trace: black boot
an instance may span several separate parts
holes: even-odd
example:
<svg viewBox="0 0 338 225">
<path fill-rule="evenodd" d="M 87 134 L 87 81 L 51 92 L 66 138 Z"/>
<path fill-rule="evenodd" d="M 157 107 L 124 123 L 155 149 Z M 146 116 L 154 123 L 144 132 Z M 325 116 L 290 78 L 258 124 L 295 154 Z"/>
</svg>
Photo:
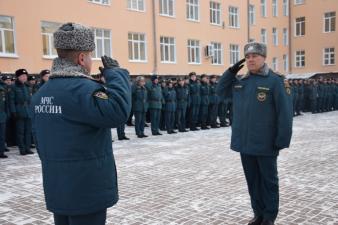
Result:
<svg viewBox="0 0 338 225">
<path fill-rule="evenodd" d="M 274 225 L 274 221 L 272 220 L 267 220 L 265 218 L 261 224 L 262 225 Z"/>
<path fill-rule="evenodd" d="M 8 158 L 8 156 L 3 153 L 1 155 L 0 153 L 0 158 Z"/>
<path fill-rule="evenodd" d="M 255 216 L 254 218 L 249 221 L 248 225 L 261 225 L 261 224 L 263 220 L 264 219 L 260 216 Z"/>
</svg>

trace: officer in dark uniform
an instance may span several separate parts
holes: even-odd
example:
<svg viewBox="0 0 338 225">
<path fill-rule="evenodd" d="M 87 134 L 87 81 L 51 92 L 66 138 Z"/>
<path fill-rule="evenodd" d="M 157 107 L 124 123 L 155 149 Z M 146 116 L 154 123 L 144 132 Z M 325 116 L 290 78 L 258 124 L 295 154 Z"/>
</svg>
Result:
<svg viewBox="0 0 338 225">
<path fill-rule="evenodd" d="M 174 130 L 175 122 L 176 102 L 176 92 L 174 87 L 173 86 L 173 82 L 170 78 L 167 82 L 167 87 L 163 94 L 163 95 L 165 102 L 165 109 L 164 107 L 165 113 L 165 123 L 166 129 L 168 134 L 173 134 L 177 132 L 175 131 Z"/>
<path fill-rule="evenodd" d="M 336 79 L 335 81 L 334 79 L 335 89 L 335 98 L 334 102 L 335 110 L 338 110 L 338 79 Z"/>
<path fill-rule="evenodd" d="M 189 74 L 190 79 L 189 83 L 190 111 L 189 122 L 190 120 L 190 130 L 193 131 L 200 130 L 197 128 L 197 124 L 199 117 L 199 111 L 201 102 L 200 91 L 200 85 L 197 81 L 197 77 L 195 72 L 192 72 L 190 73 Z"/>
<path fill-rule="evenodd" d="M 47 70 L 42 70 L 40 73 L 40 79 L 41 79 L 38 85 L 38 89 L 40 89 L 49 79 L 50 74 L 50 70 L 46 69 Z"/>
<path fill-rule="evenodd" d="M 165 123 L 165 103 L 164 96 L 162 99 L 162 102 L 161 112 L 160 121 L 160 129 L 161 131 L 165 131 L 166 130 Z M 166 91 L 167 87 L 166 82 L 167 81 L 163 79 L 160 83 L 161 87 L 162 95 L 163 96 Z"/>
<path fill-rule="evenodd" d="M 145 120 L 146 113 L 148 109 L 148 95 L 147 90 L 145 87 L 145 79 L 143 76 L 139 76 L 136 78 L 136 82 L 134 86 L 133 84 L 132 91 L 132 107 L 135 118 L 135 128 L 136 134 L 138 138 L 143 138 L 148 137 L 148 136 L 144 134 Z"/>
<path fill-rule="evenodd" d="M 208 112 L 209 102 L 209 78 L 206 74 L 202 74 L 201 76 L 200 95 L 201 102 L 200 107 L 199 116 L 199 120 L 201 125 L 201 129 L 203 130 L 210 129 L 207 125 Z"/>
<path fill-rule="evenodd" d="M 28 75 L 28 80 L 27 84 L 29 87 L 30 92 L 31 96 L 35 94 L 37 91 L 39 87 L 38 86 L 36 77 L 34 75 L 30 75 L 29 77 Z"/>
<path fill-rule="evenodd" d="M 131 107 L 131 90 L 128 82 L 129 74 L 127 70 L 119 68 L 117 61 L 107 57 L 102 57 L 104 68 L 100 67 L 101 73 L 105 77 L 106 85 L 94 80 L 90 75 L 92 64 L 91 54 L 95 47 L 95 36 L 91 29 L 81 25 L 72 23 L 68 23 L 61 26 L 54 34 L 54 43 L 58 56 L 53 62 L 50 79 L 47 83 L 43 85 L 33 97 L 32 108 L 34 133 L 37 141 L 37 148 L 42 164 L 43 182 L 47 209 L 54 213 L 55 225 L 105 225 L 107 209 L 117 203 L 118 199 L 117 176 L 111 141 L 111 129 L 125 123 L 129 115 Z"/>
<path fill-rule="evenodd" d="M 298 93 L 297 80 L 290 80 L 291 90 L 292 95 L 293 107 L 293 115 L 296 116 L 297 105 L 298 101 L 298 95 L 299 97 Z"/>
<path fill-rule="evenodd" d="M 252 208 L 255 216 L 249 223 L 251 225 L 273 225 L 278 213 L 279 203 L 279 190 L 277 166 L 277 157 L 280 150 L 289 147 L 292 131 L 291 89 L 286 88 L 282 77 L 276 74 L 265 65 L 266 55 L 266 45 L 261 43 L 253 42 L 246 45 L 244 49 L 245 58 L 232 66 L 224 73 L 218 84 L 217 91 L 219 95 L 232 96 L 233 102 L 233 118 L 231 144 L 231 149 L 241 153 L 241 160 L 250 195 Z M 245 75 L 240 77 L 236 75 L 243 66 L 245 60 L 249 72 Z"/>
<path fill-rule="evenodd" d="M 5 154 L 6 148 L 5 142 L 6 130 L 7 110 L 7 99 L 8 101 L 7 94 L 7 86 L 4 82 L 5 79 L 6 81 L 7 76 L 5 75 L 0 78 L 2 78 L 0 82 L 0 159 L 3 158 L 7 158 L 9 157 Z M 1 76 L 1 71 L 0 74 Z"/>
<path fill-rule="evenodd" d="M 163 135 L 159 132 L 160 126 L 160 119 L 161 115 L 162 103 L 163 99 L 161 85 L 160 87 L 158 76 L 156 75 L 152 75 L 151 78 L 151 82 L 147 83 L 146 87 L 147 87 L 148 92 L 149 110 L 150 115 L 151 127 L 152 135 L 156 136 L 159 135 Z"/>
<path fill-rule="evenodd" d="M 175 88 L 176 89 L 177 105 L 176 116 L 178 131 L 181 132 L 187 132 L 186 127 L 186 114 L 188 103 L 189 95 L 189 91 L 188 87 L 185 83 L 185 79 L 183 78 L 179 78 L 178 81 L 178 83 Z"/>
<path fill-rule="evenodd" d="M 209 93 L 209 109 L 208 111 L 209 121 L 211 128 L 219 128 L 218 124 L 217 123 L 217 118 L 219 102 L 219 98 L 216 92 L 216 87 L 217 85 L 216 80 L 217 82 L 217 77 L 216 75 L 212 75 L 210 78 Z"/>
<path fill-rule="evenodd" d="M 34 154 L 30 149 L 31 143 L 31 137 L 32 133 L 31 128 L 31 120 L 29 114 L 29 108 L 31 97 L 30 88 L 26 85 L 28 74 L 27 69 L 20 69 L 15 72 L 17 79 L 10 92 L 10 110 L 12 115 L 15 119 L 16 125 L 16 138 L 19 149 L 21 155 Z"/>
<path fill-rule="evenodd" d="M 6 139 L 6 143 L 8 147 L 14 146 L 16 145 L 16 141 L 15 122 L 12 116 L 11 117 L 10 104 L 10 93 L 12 85 L 12 76 L 8 75 L 3 75 L 1 78 L 5 86 L 6 94 L 6 130 L 5 134 Z M 9 152 L 9 149 L 7 148 L 6 147 L 5 152 Z"/>
</svg>

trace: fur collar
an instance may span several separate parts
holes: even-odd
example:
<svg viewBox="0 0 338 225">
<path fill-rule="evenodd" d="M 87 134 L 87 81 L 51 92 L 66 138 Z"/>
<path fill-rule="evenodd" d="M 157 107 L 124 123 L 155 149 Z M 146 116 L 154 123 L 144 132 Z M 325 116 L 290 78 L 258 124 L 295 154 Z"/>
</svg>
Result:
<svg viewBox="0 0 338 225">
<path fill-rule="evenodd" d="M 254 74 L 249 72 L 249 70 L 245 75 L 238 77 L 240 80 L 247 78 L 251 75 L 266 76 L 268 76 L 270 69 L 266 63 L 265 63 L 263 67 L 261 68 L 259 72 Z"/>
<path fill-rule="evenodd" d="M 51 72 L 51 78 L 62 77 L 82 77 L 92 79 L 88 72 L 85 68 L 70 61 L 65 59 L 59 58 L 55 58 L 53 61 Z"/>
</svg>

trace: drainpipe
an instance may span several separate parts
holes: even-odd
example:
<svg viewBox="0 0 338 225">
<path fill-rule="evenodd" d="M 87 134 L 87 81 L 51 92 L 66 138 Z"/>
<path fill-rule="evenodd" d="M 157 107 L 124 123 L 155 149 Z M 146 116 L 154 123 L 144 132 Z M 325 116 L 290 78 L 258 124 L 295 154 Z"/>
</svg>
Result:
<svg viewBox="0 0 338 225">
<path fill-rule="evenodd" d="M 159 73 L 158 72 L 158 64 L 157 47 L 157 37 L 156 20 L 156 4 L 155 0 L 152 0 L 152 16 L 153 36 L 153 50 L 154 58 L 153 65 L 153 69 L 152 73 L 155 74 Z"/>
</svg>

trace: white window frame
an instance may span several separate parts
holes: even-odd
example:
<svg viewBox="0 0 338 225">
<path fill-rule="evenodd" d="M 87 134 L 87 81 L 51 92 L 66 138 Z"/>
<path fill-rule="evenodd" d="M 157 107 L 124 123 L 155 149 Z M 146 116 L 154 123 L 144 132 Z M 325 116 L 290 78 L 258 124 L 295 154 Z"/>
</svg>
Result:
<svg viewBox="0 0 338 225">
<path fill-rule="evenodd" d="M 285 54 L 283 56 L 283 64 L 284 70 L 285 72 L 289 72 L 289 61 L 288 56 L 289 55 Z"/>
<path fill-rule="evenodd" d="M 108 6 L 111 5 L 111 1 L 109 0 L 88 0 L 88 2 L 100 5 Z M 107 1 L 107 3 L 104 2 Z"/>
<path fill-rule="evenodd" d="M 209 16 L 209 20 L 210 24 L 218 26 L 221 26 L 222 24 L 222 16 L 221 11 L 222 13 L 221 3 L 219 2 L 214 1 L 210 1 L 209 4 L 209 12 L 210 12 Z M 213 6 L 217 6 L 216 5 L 220 7 L 218 8 L 212 8 Z M 213 20 L 215 19 L 216 21 Z"/>
<path fill-rule="evenodd" d="M 289 44 L 289 35 L 288 28 L 283 28 L 283 44 L 284 46 L 288 46 Z"/>
<path fill-rule="evenodd" d="M 176 11 L 175 7 L 176 5 L 176 1 L 174 0 L 159 0 L 159 15 L 169 17 L 176 17 Z M 172 16 L 170 13 L 170 4 L 172 4 Z M 166 5 L 167 12 L 163 12 L 165 11 L 165 7 L 164 6 Z"/>
<path fill-rule="evenodd" d="M 229 27 L 232 28 L 236 28 L 236 29 L 240 28 L 240 19 L 239 8 L 234 6 L 229 6 L 228 11 L 229 9 Z M 236 11 L 233 11 L 234 10 Z"/>
<path fill-rule="evenodd" d="M 147 42 L 146 35 L 145 33 L 129 32 L 128 33 L 128 56 L 129 62 L 139 62 L 144 63 L 148 61 L 147 56 Z M 141 59 L 141 47 L 140 47 L 143 43 L 144 45 L 144 59 Z M 138 45 L 138 53 L 139 59 L 136 59 L 135 56 L 135 45 Z M 132 56 L 129 55 L 129 47 L 130 42 L 132 46 Z M 134 40 L 134 35 L 138 35 L 138 40 Z M 133 36 L 132 37 L 132 39 L 129 38 L 129 35 Z M 141 40 L 141 36 L 143 36 L 143 41 Z"/>
<path fill-rule="evenodd" d="M 240 59 L 240 48 L 238 44 L 230 44 L 229 49 L 229 59 L 230 65 L 232 65 L 239 61 Z"/>
<path fill-rule="evenodd" d="M 273 57 L 272 60 L 272 68 L 274 71 L 278 71 L 278 58 L 277 57 Z"/>
<path fill-rule="evenodd" d="M 43 24 L 44 23 L 48 23 L 53 24 L 55 25 L 55 29 L 54 33 L 62 24 L 55 22 L 45 21 L 41 21 L 41 34 L 43 39 L 43 36 L 47 36 L 48 38 L 48 46 L 49 44 L 48 53 L 50 54 L 45 55 L 43 51 L 43 58 L 50 59 L 56 58 L 57 56 L 57 54 L 53 55 L 54 44 L 53 39 L 53 32 L 42 32 Z M 43 46 L 43 43 L 42 44 Z"/>
<path fill-rule="evenodd" d="M 267 37 L 268 39 L 267 34 L 267 30 L 264 28 L 262 28 L 260 33 L 261 35 L 260 34 L 261 38 L 261 42 L 265 44 L 269 43 L 268 42 Z M 263 33 L 264 30 L 264 35 Z"/>
<path fill-rule="evenodd" d="M 161 63 L 168 64 L 176 64 L 176 39 L 173 37 L 165 36 L 161 36 L 160 39 L 160 49 Z M 166 55 L 165 50 L 167 49 L 168 51 L 168 60 L 165 60 L 166 57 L 164 56 Z M 174 61 L 170 61 L 172 55 L 174 59 Z M 172 46 L 175 48 L 173 48 L 174 52 L 173 53 L 171 52 Z M 164 42 L 165 40 L 163 39 L 168 39 L 168 42 Z M 170 42 L 173 41 L 173 43 Z"/>
<path fill-rule="evenodd" d="M 109 49 L 110 55 L 108 55 L 106 56 L 112 57 L 112 34 L 111 30 L 98 28 L 92 28 L 94 32 L 95 37 L 95 41 L 96 47 L 94 51 L 93 52 L 93 59 L 96 60 L 101 60 L 100 56 L 98 56 L 98 46 L 97 42 L 100 40 L 102 43 L 102 52 L 104 56 L 105 54 L 106 47 L 105 44 L 105 40 L 110 40 L 110 44 Z M 109 31 L 109 38 L 104 36 L 104 31 Z M 102 32 L 102 36 L 100 37 L 97 36 L 97 31 L 101 31 Z"/>
<path fill-rule="evenodd" d="M 274 17 L 278 17 L 278 0 L 272 0 L 272 16 Z"/>
<path fill-rule="evenodd" d="M 335 48 L 333 47 L 327 47 L 329 48 L 324 48 L 323 51 L 323 66 L 331 66 L 336 65 L 336 59 Z M 326 52 L 326 50 L 328 50 L 331 52 Z M 326 64 L 326 59 L 329 62 L 327 63 Z M 333 64 L 331 61 L 333 58 Z M 333 49 L 332 53 L 330 50 L 332 50 Z"/>
<path fill-rule="evenodd" d="M 295 53 L 295 67 L 298 68 L 304 68 L 306 65 L 305 50 L 297 50 Z M 303 54 L 299 54 L 297 53 L 302 53 L 303 51 Z M 304 62 L 304 65 L 302 65 L 302 62 Z"/>
<path fill-rule="evenodd" d="M 324 33 L 329 33 L 334 32 L 336 31 L 337 23 L 337 15 L 336 11 L 329 11 L 331 12 L 326 12 L 324 13 L 323 24 L 323 29 Z M 331 29 L 327 30 L 326 29 L 326 20 L 329 20 L 329 24 L 330 24 L 329 28 Z M 326 15 L 324 15 L 328 13 L 335 13 L 335 15 L 334 16 L 326 17 Z M 335 27 L 331 27 L 331 23 L 334 18 L 335 22 Z"/>
<path fill-rule="evenodd" d="M 201 64 L 201 52 L 200 41 L 198 40 L 192 39 L 188 39 L 187 43 L 188 57 L 188 64 L 199 65 Z M 192 59 L 194 59 L 193 55 L 195 55 L 195 60 Z"/>
<path fill-rule="evenodd" d="M 15 31 L 16 29 L 14 17 L 8 16 L 0 15 L 0 17 L 6 17 L 11 19 L 12 25 L 12 29 L 4 28 L 0 28 L 0 33 L 2 41 L 3 51 L 0 52 L 0 57 L 1 57 L 18 58 L 16 44 L 16 33 Z M 5 52 L 5 46 L 6 46 L 5 42 L 5 38 L 4 31 L 12 31 L 13 33 L 13 45 L 14 51 L 13 53 L 9 53 Z"/>
<path fill-rule="evenodd" d="M 261 0 L 260 3 L 261 17 L 267 17 L 267 4 L 266 0 Z"/>
<path fill-rule="evenodd" d="M 305 4 L 305 0 L 294 0 L 294 5 L 300 5 Z"/>
<path fill-rule="evenodd" d="M 190 21 L 197 22 L 201 21 L 200 20 L 200 0 L 186 0 L 186 11 L 189 13 L 186 15 L 186 19 Z"/>
<path fill-rule="evenodd" d="M 305 36 L 306 32 L 306 17 L 304 16 L 300 17 L 295 18 L 295 37 L 301 37 Z M 304 18 L 304 21 L 298 22 L 297 23 L 297 19 L 301 19 L 299 18 Z M 297 29 L 298 25 L 299 27 L 300 34 L 297 34 Z M 303 25 L 304 27 L 304 34 L 301 34 L 302 28 Z"/>
<path fill-rule="evenodd" d="M 146 10 L 146 5 L 145 0 L 127 0 L 127 6 L 128 10 L 140 12 L 145 12 Z M 141 4 L 139 3 L 142 2 L 143 2 L 143 9 L 140 9 Z M 136 7 L 134 7 L 135 5 L 136 3 Z"/>
<path fill-rule="evenodd" d="M 249 7 L 249 21 L 250 25 L 255 25 L 256 23 L 256 16 L 255 5 L 250 4 Z"/>
<path fill-rule="evenodd" d="M 273 45 L 276 46 L 278 46 L 278 41 L 279 43 L 278 38 L 278 32 L 277 28 L 273 27 L 275 28 L 272 28 Z"/>
<path fill-rule="evenodd" d="M 283 16 L 289 16 L 289 0 L 283 0 Z"/>
<path fill-rule="evenodd" d="M 213 47 L 213 53 L 211 58 L 212 62 L 212 65 L 218 65 L 216 66 L 223 65 L 223 47 L 221 42 L 211 42 L 211 44 Z M 216 57 L 216 61 L 215 63 L 215 59 Z M 216 45 L 217 47 L 217 48 L 215 47 Z M 219 58 L 220 55 L 220 60 Z"/>
</svg>

